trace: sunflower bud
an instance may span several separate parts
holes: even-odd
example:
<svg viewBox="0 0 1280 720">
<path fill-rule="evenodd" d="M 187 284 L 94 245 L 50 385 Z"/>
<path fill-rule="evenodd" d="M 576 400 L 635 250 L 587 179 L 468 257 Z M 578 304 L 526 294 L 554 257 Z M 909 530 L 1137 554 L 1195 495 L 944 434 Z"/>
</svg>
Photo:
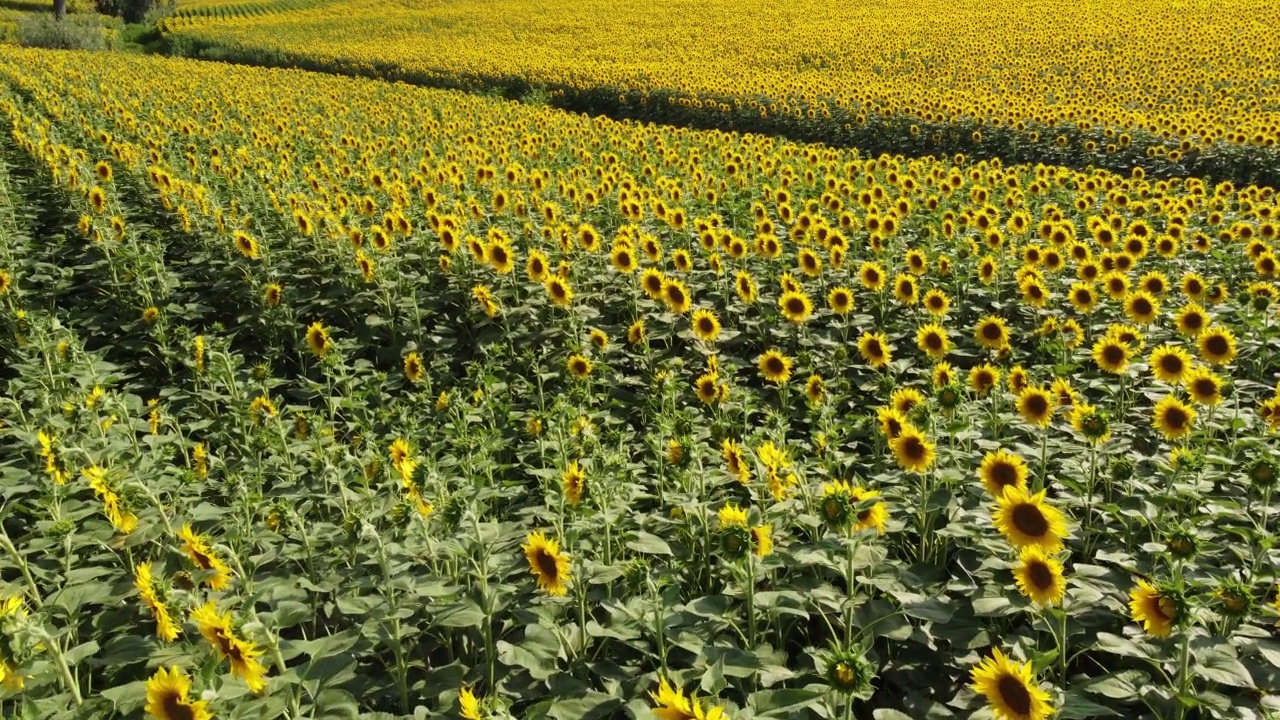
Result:
<svg viewBox="0 0 1280 720">
<path fill-rule="evenodd" d="M 1179 529 L 1169 534 L 1166 539 L 1166 547 L 1169 553 L 1178 558 L 1185 559 L 1193 557 L 1198 550 L 1196 537 L 1193 534 L 1185 530 Z"/>
<path fill-rule="evenodd" d="M 870 662 L 860 653 L 843 649 L 834 649 L 826 661 L 825 676 L 830 686 L 838 692 L 864 698 L 870 695 L 873 690 L 872 682 L 875 678 L 875 672 Z"/>
</svg>

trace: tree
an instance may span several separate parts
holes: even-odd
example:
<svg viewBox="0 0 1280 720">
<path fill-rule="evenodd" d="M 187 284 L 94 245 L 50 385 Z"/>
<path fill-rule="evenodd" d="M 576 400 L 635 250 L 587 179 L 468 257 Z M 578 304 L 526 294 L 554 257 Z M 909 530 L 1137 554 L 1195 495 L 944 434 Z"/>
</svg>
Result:
<svg viewBox="0 0 1280 720">
<path fill-rule="evenodd" d="M 53 9 L 56 17 L 60 20 L 64 19 L 66 14 L 66 0 L 53 0 Z"/>
</svg>

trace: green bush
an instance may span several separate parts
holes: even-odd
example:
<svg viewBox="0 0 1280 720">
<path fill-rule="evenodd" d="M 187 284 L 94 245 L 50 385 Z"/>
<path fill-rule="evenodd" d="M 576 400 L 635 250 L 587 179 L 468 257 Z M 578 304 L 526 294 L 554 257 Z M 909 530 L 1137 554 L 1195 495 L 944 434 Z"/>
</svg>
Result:
<svg viewBox="0 0 1280 720">
<path fill-rule="evenodd" d="M 17 42 L 22 46 L 58 49 L 102 50 L 107 49 L 110 31 L 102 26 L 97 17 L 70 15 L 60 21 L 51 14 L 36 14 L 20 19 L 17 29 Z"/>
</svg>

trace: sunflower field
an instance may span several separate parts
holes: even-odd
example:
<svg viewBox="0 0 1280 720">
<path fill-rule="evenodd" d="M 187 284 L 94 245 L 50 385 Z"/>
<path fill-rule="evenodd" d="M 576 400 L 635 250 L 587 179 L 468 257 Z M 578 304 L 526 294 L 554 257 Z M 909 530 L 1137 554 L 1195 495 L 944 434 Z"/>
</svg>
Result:
<svg viewBox="0 0 1280 720">
<path fill-rule="evenodd" d="M 108 53 L 65 53 L 0 47 L 0 714 L 7 718 L 330 719 L 454 718 L 819 719 L 1280 718 L 1276 486 L 1280 423 L 1280 206 L 1273 188 L 986 160 L 878 155 L 757 135 L 620 122 L 462 93 L 307 72 Z"/>
<path fill-rule="evenodd" d="M 414 4 L 398 0 L 334 0 L 291 12 L 235 12 L 173 18 L 162 24 L 166 35 L 182 52 L 259 64 L 295 66 L 445 87 L 497 90 L 514 97 L 532 95 L 568 109 L 684 125 L 775 134 L 892 153 L 997 157 L 1012 162 L 1104 167 L 1125 174 L 1137 164 L 1155 178 L 1206 174 L 1240 183 L 1280 183 L 1280 53 L 1280 6 L 1263 0 L 1087 0 L 1071 4 L 1006 0 L 889 0 L 875 4 L 752 0 L 672 0 L 549 2 L 538 0 L 459 0 Z"/>
</svg>

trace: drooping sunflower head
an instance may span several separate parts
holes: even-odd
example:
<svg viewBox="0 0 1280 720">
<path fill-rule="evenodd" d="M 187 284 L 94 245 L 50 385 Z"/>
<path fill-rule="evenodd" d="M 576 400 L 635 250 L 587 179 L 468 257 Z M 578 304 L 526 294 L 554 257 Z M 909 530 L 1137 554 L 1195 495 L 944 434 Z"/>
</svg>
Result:
<svg viewBox="0 0 1280 720">
<path fill-rule="evenodd" d="M 536 577 L 538 586 L 550 596 L 556 597 L 565 595 L 567 591 L 567 583 L 571 580 L 569 556 L 560 551 L 559 541 L 547 538 L 542 531 L 528 533 L 522 547 L 531 572 Z"/>
<path fill-rule="evenodd" d="M 674 313 L 683 314 L 689 310 L 692 300 L 688 290 L 680 280 L 672 278 L 664 281 L 662 287 L 662 296 L 669 309 Z"/>
<path fill-rule="evenodd" d="M 332 342 L 328 330 L 321 321 L 316 321 L 309 325 L 306 332 L 306 342 L 312 353 L 322 359 L 328 353 L 332 346 Z"/>
<path fill-rule="evenodd" d="M 1171 585 L 1166 583 L 1153 584 L 1144 579 L 1139 579 L 1136 586 L 1131 590 L 1129 606 L 1132 619 L 1141 624 L 1147 633 L 1156 637 L 1168 637 L 1173 629 L 1185 616 L 1185 601 L 1179 591 Z"/>
<path fill-rule="evenodd" d="M 868 332 L 863 334 L 858 340 L 858 349 L 861 356 L 868 365 L 875 369 L 883 367 L 891 361 L 891 351 L 886 336 L 881 333 Z"/>
</svg>

